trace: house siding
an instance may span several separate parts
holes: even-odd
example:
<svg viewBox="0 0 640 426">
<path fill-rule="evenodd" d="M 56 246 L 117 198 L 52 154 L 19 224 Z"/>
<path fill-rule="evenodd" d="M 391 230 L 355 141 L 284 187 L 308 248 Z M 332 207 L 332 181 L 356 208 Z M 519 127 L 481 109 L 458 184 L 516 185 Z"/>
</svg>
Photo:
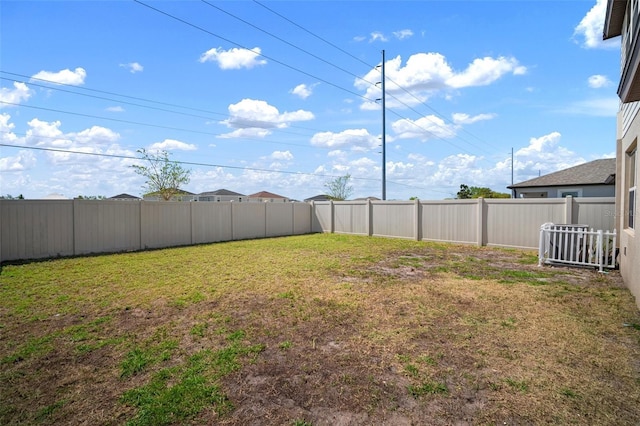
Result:
<svg viewBox="0 0 640 426">
<path fill-rule="evenodd" d="M 620 253 L 619 260 L 621 274 L 626 285 L 634 295 L 638 306 L 640 307 L 640 227 L 636 214 L 635 229 L 625 228 L 625 218 L 628 213 L 628 207 L 626 203 L 627 181 L 628 171 L 626 167 L 625 156 L 633 144 L 640 139 L 640 116 L 637 109 L 635 115 L 625 129 L 625 118 L 623 112 L 624 108 L 621 108 L 618 118 L 617 163 L 617 175 L 620 183 L 616 192 L 616 223 L 618 228 Z M 636 199 L 636 213 L 638 210 L 638 203 Z"/>
<path fill-rule="evenodd" d="M 554 186 L 538 187 L 516 188 L 516 198 L 521 198 L 521 194 L 532 193 L 546 193 L 547 197 L 539 197 L 542 198 L 561 198 L 560 190 L 573 191 L 580 191 L 579 197 L 615 197 L 615 185 L 586 185 L 584 186 L 566 186 L 558 187 Z"/>
</svg>

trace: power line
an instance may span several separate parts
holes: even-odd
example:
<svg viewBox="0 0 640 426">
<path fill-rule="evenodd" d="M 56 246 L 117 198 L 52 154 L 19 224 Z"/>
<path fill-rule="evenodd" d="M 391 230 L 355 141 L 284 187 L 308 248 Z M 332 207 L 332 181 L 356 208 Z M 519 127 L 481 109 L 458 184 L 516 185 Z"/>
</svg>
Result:
<svg viewBox="0 0 640 426">
<path fill-rule="evenodd" d="M 370 68 L 375 68 L 374 66 L 362 60 L 354 55 L 322 37 L 316 34 L 283 15 L 256 0 L 252 1 L 270 12 L 330 46 L 336 49 Z M 387 77 L 387 80 L 395 85 L 400 89 L 418 101 L 422 105 L 423 105 L 445 121 L 455 125 L 456 124 L 434 108 L 392 79 Z M 438 126 L 441 127 L 455 135 L 473 147 L 479 148 L 479 147 L 467 141 L 448 129 L 419 112 L 396 97 L 392 94 L 387 94 L 391 97 L 406 107 L 410 109 L 419 115 L 428 119 Z M 464 132 L 472 136 L 487 145 L 497 149 L 497 148 L 484 141 L 471 133 L 467 129 L 461 128 Z M 486 149 L 485 152 L 489 153 Z"/>
<path fill-rule="evenodd" d="M 170 160 L 171 163 L 194 166 L 208 167 L 241 170 L 296 175 L 302 175 L 327 178 L 336 178 L 341 176 L 320 174 L 305 172 L 277 170 L 266 169 L 226 165 L 207 163 L 193 162 L 174 160 Z M 134 160 L 143 160 L 142 158 L 133 156 L 115 154 L 95 153 L 55 148 L 38 147 L 1 143 L 0 146 L 30 150 L 56 152 L 69 154 L 86 155 L 99 157 L 123 159 Z M 379 179 L 359 177 L 352 177 L 353 179 L 367 181 L 377 181 Z M 1 133 L 8 133 L 3 131 Z"/>
<path fill-rule="evenodd" d="M 224 136 L 224 134 L 194 130 L 154 124 L 148 123 L 144 123 L 128 120 L 119 119 L 88 114 L 42 107 L 31 105 L 23 105 L 0 100 L 0 104 L 4 104 L 26 108 L 72 115 L 84 117 L 104 120 L 149 127 L 172 130 L 206 135 L 211 136 Z M 306 145 L 268 140 L 261 139 L 239 138 L 234 139 L 253 141 L 259 141 L 263 143 L 290 146 L 294 146 L 309 149 L 317 149 L 317 147 Z"/>
<path fill-rule="evenodd" d="M 215 37 L 246 50 L 251 51 L 251 49 L 241 44 L 219 35 L 183 19 L 164 11 L 149 5 L 139 0 L 132 0 L 135 2 L 170 18 L 178 21 L 184 24 Z M 262 53 L 258 54 L 256 54 L 281 65 L 292 70 L 322 82 L 340 90 L 344 91 L 360 98 L 370 101 L 367 97 L 351 90 L 343 87 L 305 71 Z"/>
<path fill-rule="evenodd" d="M 80 89 L 96 93 L 99 93 L 157 104 L 220 116 L 226 118 L 233 118 L 228 114 L 207 110 L 193 108 L 181 105 L 125 95 L 119 93 L 94 89 L 67 84 L 39 78 L 30 77 L 26 75 L 0 70 L 0 73 L 11 75 L 31 80 L 36 80 L 52 84 Z M 146 105 L 115 99 L 68 90 L 63 89 L 59 87 L 42 85 L 28 81 L 21 81 L 4 77 L 0 77 L 0 79 L 10 81 L 15 81 L 39 87 L 87 97 L 116 102 L 129 105 L 187 116 L 191 116 L 197 118 L 210 119 L 211 117 L 193 114 Z M 287 127 L 318 132 L 324 131 L 323 130 L 295 125 L 290 125 Z M 260 120 L 254 120 L 255 124 L 274 125 L 278 123 Z M 272 130 L 284 133 L 288 133 L 296 135 L 300 135 L 299 133 L 287 132 L 274 127 Z"/>
</svg>

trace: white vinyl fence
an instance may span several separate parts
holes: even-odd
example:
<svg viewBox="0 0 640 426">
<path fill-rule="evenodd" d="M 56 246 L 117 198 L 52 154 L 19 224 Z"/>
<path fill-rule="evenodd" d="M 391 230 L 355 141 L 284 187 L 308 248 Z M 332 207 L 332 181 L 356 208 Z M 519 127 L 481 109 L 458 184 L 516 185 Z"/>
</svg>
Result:
<svg viewBox="0 0 640 426">
<path fill-rule="evenodd" d="M 540 225 L 548 222 L 569 224 L 582 223 L 596 229 L 615 229 L 615 198 L 576 198 L 568 197 L 557 199 L 482 199 L 426 201 L 365 201 L 313 202 L 313 231 L 413 239 L 421 241 L 438 241 L 473 244 L 481 246 L 493 246 L 538 249 Z"/>
<path fill-rule="evenodd" d="M 540 232 L 539 265 L 556 263 L 583 266 L 597 267 L 601 273 L 604 268 L 616 268 L 616 231 L 590 230 L 586 225 L 557 225 L 548 223 L 541 226 Z"/>
<path fill-rule="evenodd" d="M 0 261 L 10 261 L 138 250 L 237 240 L 326 232 L 472 244 L 479 245 L 538 249 L 540 226 L 545 223 L 586 224 L 593 229 L 615 229 L 614 198 L 569 198 L 563 199 L 493 199 L 418 201 L 358 201 L 298 203 L 172 202 L 97 200 L 0 200 Z"/>
<path fill-rule="evenodd" d="M 0 261 L 8 261 L 115 252 L 130 251 L 236 240 L 305 234 L 311 233 L 311 206 L 307 203 L 246 203 L 224 202 L 174 202 L 91 200 L 0 200 Z"/>
</svg>

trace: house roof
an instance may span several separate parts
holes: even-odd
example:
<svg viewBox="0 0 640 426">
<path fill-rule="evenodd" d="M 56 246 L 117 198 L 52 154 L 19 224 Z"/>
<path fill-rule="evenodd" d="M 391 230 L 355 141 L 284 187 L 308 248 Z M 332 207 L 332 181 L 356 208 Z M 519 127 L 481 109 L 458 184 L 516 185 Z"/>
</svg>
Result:
<svg viewBox="0 0 640 426">
<path fill-rule="evenodd" d="M 515 188 L 540 187 L 557 186 L 588 185 L 611 185 L 615 184 L 616 161 L 615 157 L 610 159 L 600 159 L 562 170 L 532 179 L 509 186 L 510 189 Z"/>
<path fill-rule="evenodd" d="M 305 202 L 316 201 L 329 201 L 330 199 L 330 197 L 328 195 L 324 194 L 320 194 L 306 199 L 304 200 Z"/>
<path fill-rule="evenodd" d="M 266 191 L 262 191 L 254 194 L 249 195 L 248 197 L 251 198 L 274 198 L 285 199 L 286 197 L 276 194 Z"/>
<path fill-rule="evenodd" d="M 244 196 L 246 195 L 242 194 L 225 189 L 219 189 L 215 191 L 211 191 L 203 192 L 197 195 L 204 196 L 210 196 L 214 195 L 227 196 Z"/>
<path fill-rule="evenodd" d="M 125 193 L 121 194 L 120 194 L 110 197 L 108 198 L 110 199 L 140 199 L 139 197 L 135 196 Z"/>
</svg>

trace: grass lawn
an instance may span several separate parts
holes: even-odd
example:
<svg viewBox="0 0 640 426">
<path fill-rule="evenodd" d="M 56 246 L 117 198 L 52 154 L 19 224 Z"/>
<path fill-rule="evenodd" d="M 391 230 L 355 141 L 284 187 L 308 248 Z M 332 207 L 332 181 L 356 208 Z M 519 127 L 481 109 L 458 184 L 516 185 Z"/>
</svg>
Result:
<svg viewBox="0 0 640 426">
<path fill-rule="evenodd" d="M 0 272 L 0 424 L 143 425 L 198 424 L 348 425 L 471 424 L 640 424 L 640 314 L 630 293 L 623 286 L 616 270 L 604 275 L 588 269 L 538 267 L 535 252 L 340 235 L 317 234 L 294 237 L 234 242 L 144 252 L 65 259 L 3 266 Z"/>
</svg>

